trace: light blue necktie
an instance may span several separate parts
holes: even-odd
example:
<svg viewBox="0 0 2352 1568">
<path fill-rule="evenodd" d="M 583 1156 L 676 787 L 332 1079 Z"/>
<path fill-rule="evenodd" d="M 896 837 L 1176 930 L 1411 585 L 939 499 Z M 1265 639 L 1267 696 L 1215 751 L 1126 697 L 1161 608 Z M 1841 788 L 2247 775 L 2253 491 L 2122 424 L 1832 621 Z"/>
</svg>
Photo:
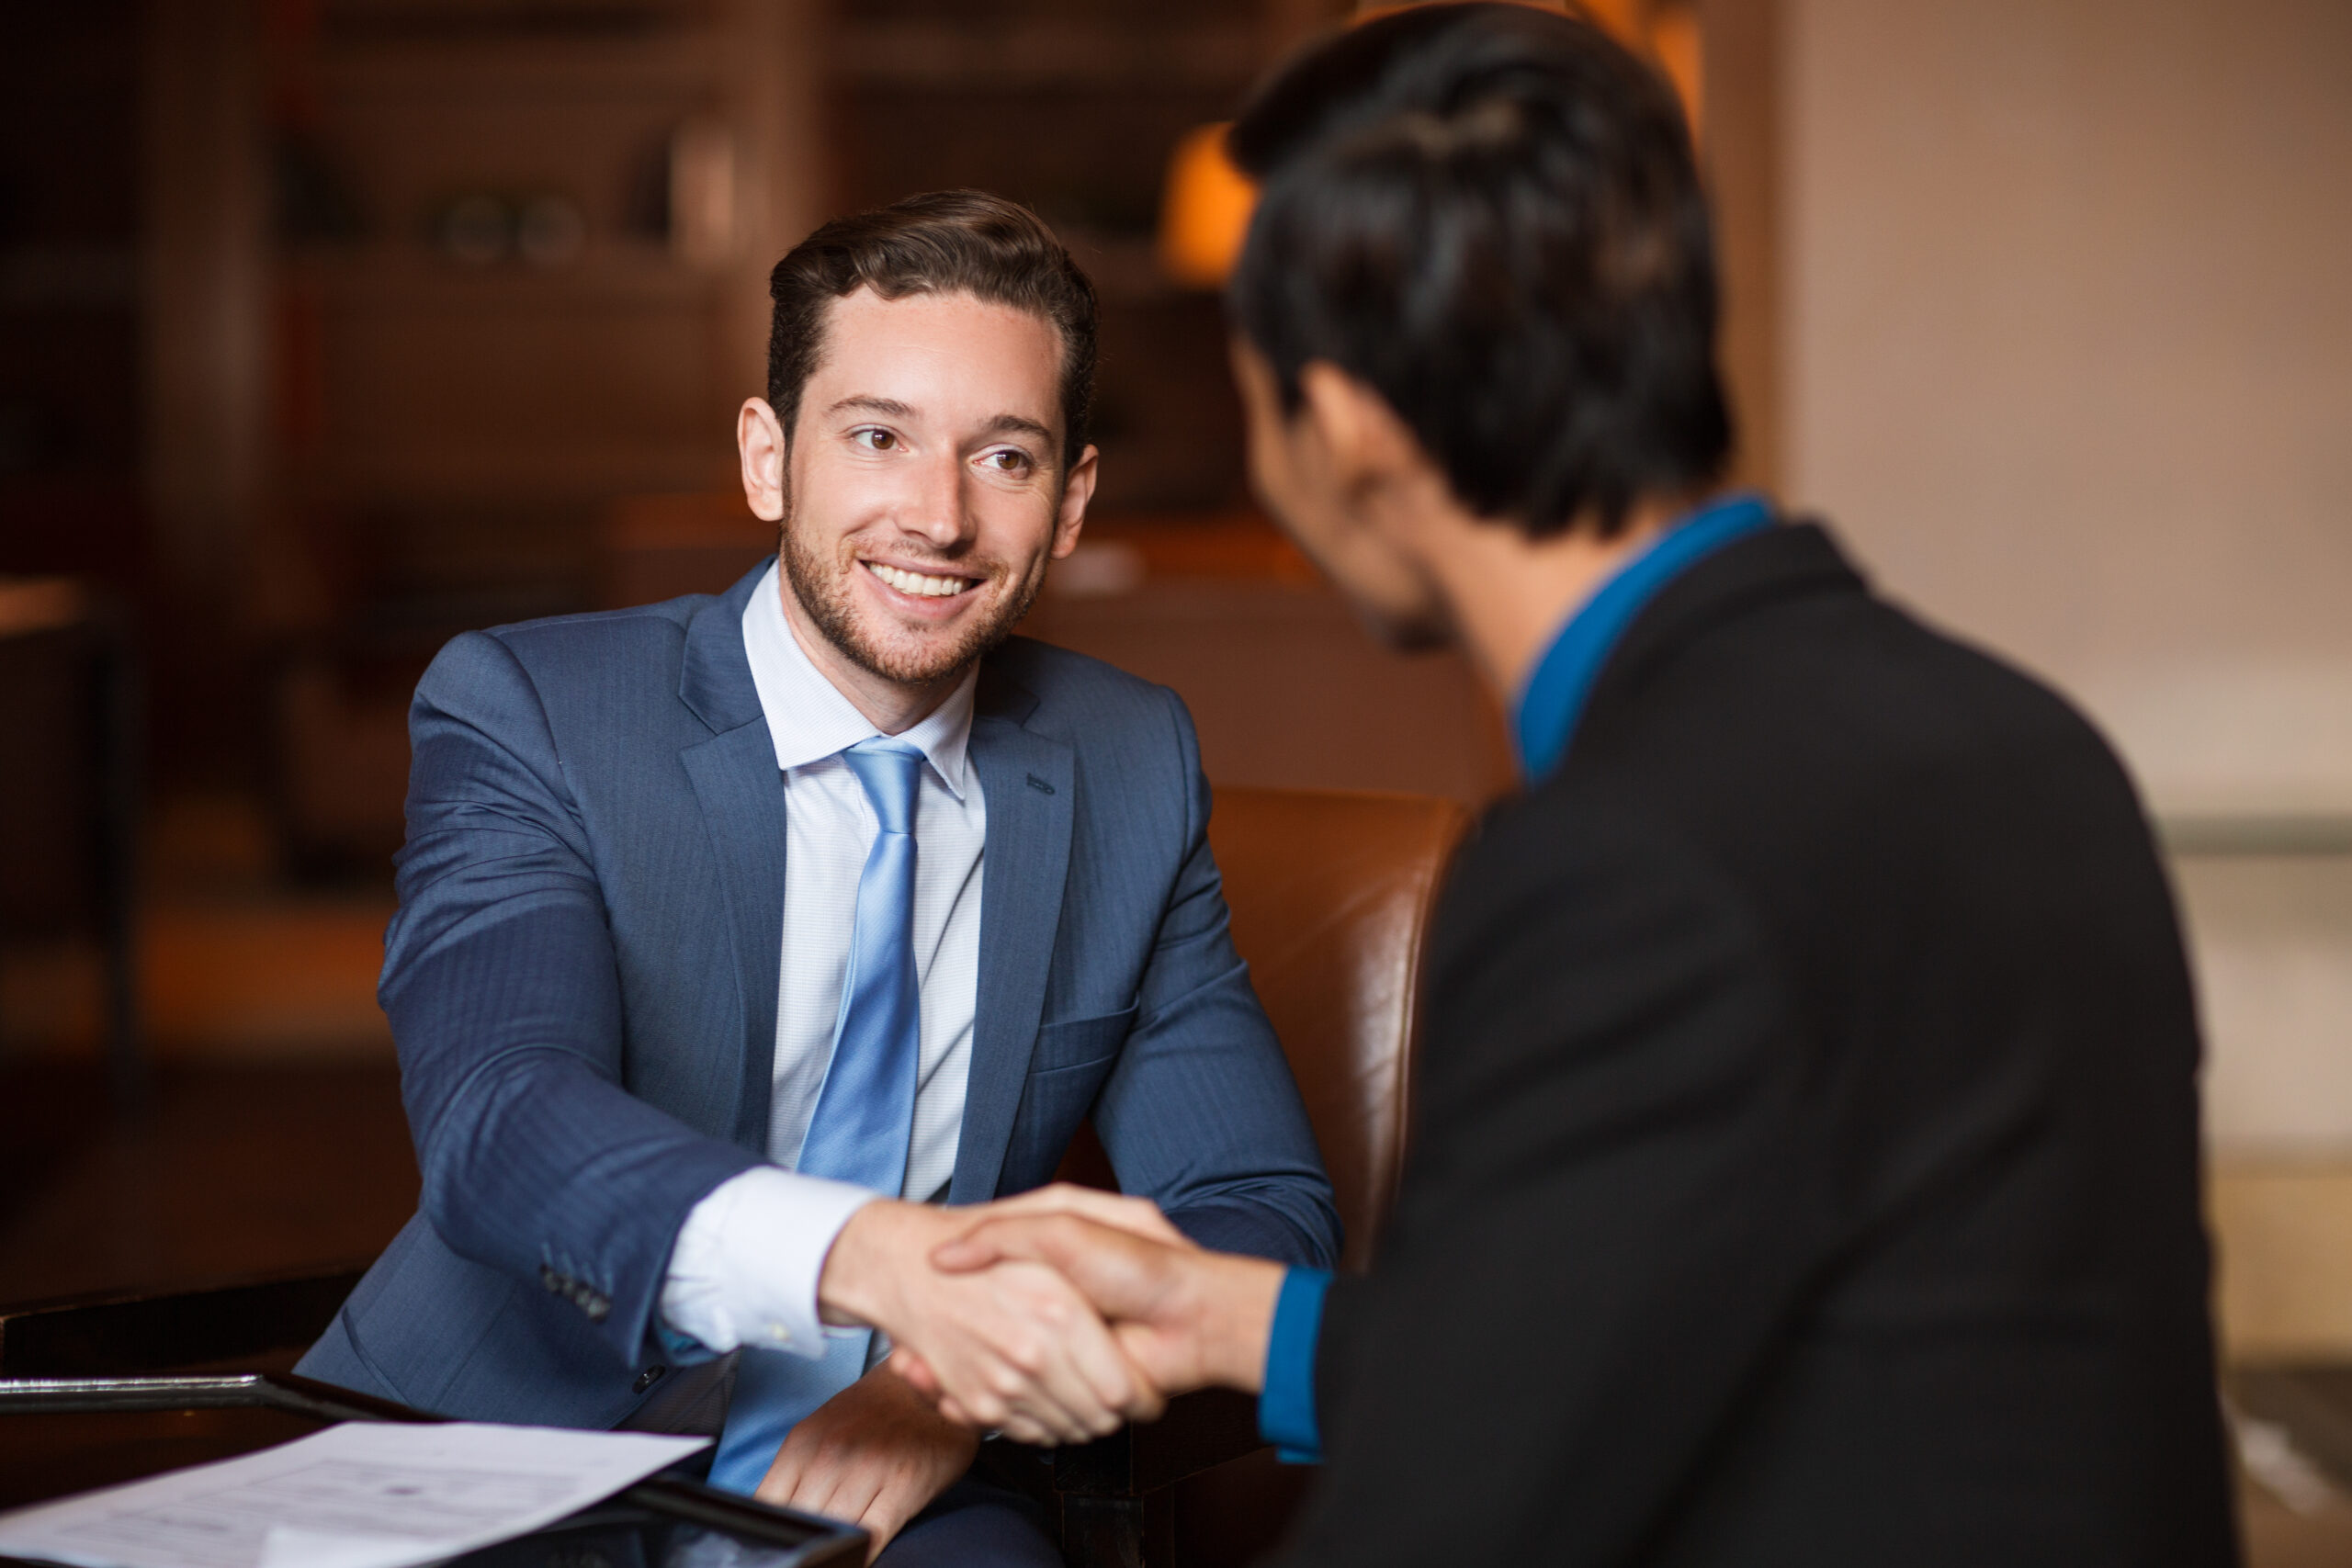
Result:
<svg viewBox="0 0 2352 1568">
<path fill-rule="evenodd" d="M 911 927 L 916 847 L 912 833 L 914 802 L 923 754 L 904 743 L 876 737 L 841 753 L 863 785 L 879 828 L 862 873 L 832 1051 L 797 1165 L 800 1172 L 899 1195 L 903 1186 L 909 1155 L 920 1047 L 918 988 L 914 970 Z M 871 1333 L 829 1336 L 823 1358 L 814 1359 L 747 1346 L 741 1359 L 729 1409 L 711 1472 L 711 1485 L 748 1495 L 757 1488 L 792 1426 L 863 1375 Z"/>
</svg>

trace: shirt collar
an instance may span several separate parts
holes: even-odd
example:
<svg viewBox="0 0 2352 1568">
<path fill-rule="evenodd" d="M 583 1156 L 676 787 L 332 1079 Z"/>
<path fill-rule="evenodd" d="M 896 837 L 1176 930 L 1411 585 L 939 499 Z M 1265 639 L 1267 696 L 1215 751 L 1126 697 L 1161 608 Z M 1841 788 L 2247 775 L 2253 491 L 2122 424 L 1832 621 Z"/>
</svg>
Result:
<svg viewBox="0 0 2352 1568">
<path fill-rule="evenodd" d="M 822 760 L 880 733 L 810 660 L 787 626 L 782 608 L 778 566 L 772 562 L 752 594 L 741 619 L 746 655 L 780 769 L 786 771 Z M 896 738 L 919 749 L 951 794 L 962 800 L 978 671 L 976 665 L 931 715 Z"/>
<path fill-rule="evenodd" d="M 1564 755 L 1604 664 L 1631 621 L 1669 583 L 1702 558 L 1736 538 L 1772 523 L 1770 502 L 1758 492 L 1744 491 L 1724 496 L 1671 525 L 1621 564 L 1571 615 L 1532 669 L 1513 709 L 1512 728 L 1523 778 L 1532 781 L 1548 773 Z"/>
</svg>

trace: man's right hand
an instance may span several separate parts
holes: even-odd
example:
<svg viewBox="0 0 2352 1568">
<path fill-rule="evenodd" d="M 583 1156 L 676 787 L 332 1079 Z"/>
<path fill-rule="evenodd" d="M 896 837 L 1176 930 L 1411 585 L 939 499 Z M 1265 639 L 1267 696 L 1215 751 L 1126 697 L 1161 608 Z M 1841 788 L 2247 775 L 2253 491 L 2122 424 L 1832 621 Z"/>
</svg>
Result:
<svg viewBox="0 0 2352 1568">
<path fill-rule="evenodd" d="M 1285 1271 L 1278 1263 L 1169 1243 L 1068 1212 L 992 1216 L 933 1250 L 930 1259 L 941 1271 L 986 1274 L 1015 1266 L 1047 1266 L 1076 1286 L 1113 1325 L 1124 1355 L 1163 1396 L 1214 1384 L 1254 1392 L 1261 1387 L 1273 1311 Z M 898 1356 L 892 1363 L 919 1389 L 940 1397 L 942 1413 L 970 1425 L 983 1420 L 914 1346 L 915 1356 Z"/>
<path fill-rule="evenodd" d="M 851 1216 L 828 1254 L 819 1286 L 820 1311 L 827 1322 L 867 1324 L 883 1331 L 927 1368 L 932 1381 L 922 1391 L 952 1401 L 955 1418 L 1035 1444 L 1079 1442 L 1114 1431 L 1124 1420 L 1154 1418 L 1164 1404 L 1155 1386 L 1131 1365 L 1087 1298 L 1051 1267 L 1032 1259 L 1008 1259 L 1002 1267 L 944 1272 L 931 1265 L 933 1252 L 991 1212 L 1038 1219 L 1081 1211 L 1112 1222 L 1099 1227 L 1118 1235 L 1152 1234 L 1188 1247 L 1148 1203 L 1072 1189 L 1050 1189 L 1001 1203 L 956 1212 L 886 1199 L 869 1202 Z"/>
</svg>

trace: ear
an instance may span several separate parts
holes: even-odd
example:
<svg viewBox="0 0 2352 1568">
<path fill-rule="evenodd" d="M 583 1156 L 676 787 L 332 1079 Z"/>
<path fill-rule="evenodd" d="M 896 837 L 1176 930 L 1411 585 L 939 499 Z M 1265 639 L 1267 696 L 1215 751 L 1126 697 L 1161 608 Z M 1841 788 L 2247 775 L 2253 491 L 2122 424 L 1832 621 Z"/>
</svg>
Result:
<svg viewBox="0 0 2352 1568">
<path fill-rule="evenodd" d="M 777 414 L 764 399 L 755 397 L 746 400 L 740 411 L 737 434 L 742 482 L 749 507 L 757 517 L 778 523 L 784 516 L 786 440 Z"/>
<path fill-rule="evenodd" d="M 1056 560 L 1069 556 L 1077 547 L 1085 518 L 1086 510 L 1099 476 L 1099 449 L 1090 444 L 1071 468 L 1062 491 L 1050 555 Z"/>
<path fill-rule="evenodd" d="M 1307 421 L 1329 464 L 1331 476 L 1341 494 L 1359 500 L 1419 476 L 1430 463 L 1415 435 L 1377 390 L 1328 361 L 1314 360 L 1302 367 L 1299 377 L 1302 403 L 1300 417 Z"/>
</svg>

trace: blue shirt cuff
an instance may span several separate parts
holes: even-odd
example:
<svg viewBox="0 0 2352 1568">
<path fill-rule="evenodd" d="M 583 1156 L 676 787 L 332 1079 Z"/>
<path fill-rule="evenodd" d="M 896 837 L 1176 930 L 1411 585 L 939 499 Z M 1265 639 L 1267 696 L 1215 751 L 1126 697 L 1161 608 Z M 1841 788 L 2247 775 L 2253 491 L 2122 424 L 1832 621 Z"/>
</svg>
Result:
<svg viewBox="0 0 2352 1568">
<path fill-rule="evenodd" d="M 1258 1416 L 1261 1437 L 1276 1446 L 1279 1459 L 1288 1462 L 1317 1463 L 1323 1458 L 1315 1390 L 1316 1361 L 1326 1296 L 1334 1276 L 1326 1270 L 1293 1267 L 1285 1272 L 1272 1323 Z"/>
</svg>

